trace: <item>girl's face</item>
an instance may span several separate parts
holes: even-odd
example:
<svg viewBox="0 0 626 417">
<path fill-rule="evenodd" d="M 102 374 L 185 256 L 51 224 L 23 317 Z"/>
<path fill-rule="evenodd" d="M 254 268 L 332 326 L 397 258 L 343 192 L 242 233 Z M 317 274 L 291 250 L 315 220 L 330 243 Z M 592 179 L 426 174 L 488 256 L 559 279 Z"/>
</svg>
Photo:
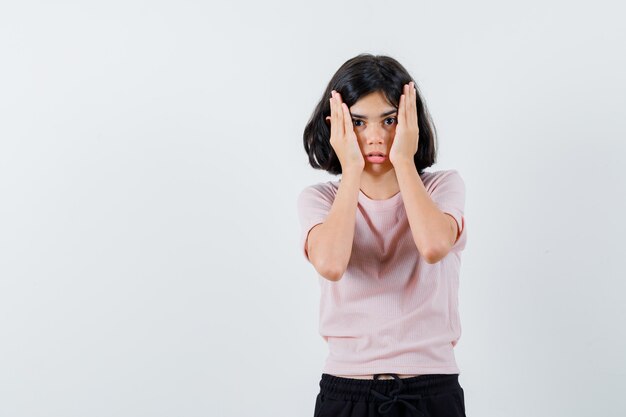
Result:
<svg viewBox="0 0 626 417">
<path fill-rule="evenodd" d="M 376 91 L 360 98 L 360 99 L 349 108 L 352 118 L 354 131 L 356 135 L 367 167 L 375 169 L 392 166 L 388 157 L 394 139 L 397 122 L 397 109 L 388 103 L 384 95 L 381 91 Z M 367 155 L 378 152 L 383 154 L 383 157 L 376 157 Z"/>
</svg>

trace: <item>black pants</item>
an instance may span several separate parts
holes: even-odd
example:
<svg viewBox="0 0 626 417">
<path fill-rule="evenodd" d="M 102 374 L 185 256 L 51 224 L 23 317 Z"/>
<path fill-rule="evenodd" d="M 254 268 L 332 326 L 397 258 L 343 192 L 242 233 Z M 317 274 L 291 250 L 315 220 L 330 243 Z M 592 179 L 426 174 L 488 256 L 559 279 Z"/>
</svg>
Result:
<svg viewBox="0 0 626 417">
<path fill-rule="evenodd" d="M 465 417 L 464 392 L 458 381 L 458 374 L 433 374 L 423 375 L 402 379 L 396 374 L 376 374 L 373 379 L 361 379 L 345 378 L 323 373 L 320 382 L 320 391 L 316 399 L 314 417 L 460 417 Z M 381 375 L 392 375 L 394 379 L 377 379 Z"/>
</svg>

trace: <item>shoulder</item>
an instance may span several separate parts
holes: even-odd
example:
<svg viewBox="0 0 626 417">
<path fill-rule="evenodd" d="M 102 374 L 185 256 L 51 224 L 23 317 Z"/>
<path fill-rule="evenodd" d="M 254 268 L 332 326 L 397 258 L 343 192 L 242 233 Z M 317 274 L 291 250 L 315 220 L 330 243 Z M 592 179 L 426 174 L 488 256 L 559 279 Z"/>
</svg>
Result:
<svg viewBox="0 0 626 417">
<path fill-rule="evenodd" d="M 320 182 L 306 186 L 300 191 L 299 195 L 308 194 L 312 194 L 335 195 L 337 191 L 339 185 L 339 181 L 328 181 L 324 182 Z"/>
<path fill-rule="evenodd" d="M 308 200 L 312 200 L 310 199 L 326 201 L 331 203 L 333 202 L 338 189 L 339 181 L 327 181 L 309 185 L 303 188 L 300 192 L 297 199 L 299 203 L 303 203 Z"/>
<path fill-rule="evenodd" d="M 465 183 L 459 171 L 455 169 L 450 169 L 448 170 L 442 170 L 430 172 L 424 172 L 421 176 L 424 185 L 429 192 L 441 187 L 450 188 L 450 187 L 464 189 L 465 187 Z"/>
</svg>

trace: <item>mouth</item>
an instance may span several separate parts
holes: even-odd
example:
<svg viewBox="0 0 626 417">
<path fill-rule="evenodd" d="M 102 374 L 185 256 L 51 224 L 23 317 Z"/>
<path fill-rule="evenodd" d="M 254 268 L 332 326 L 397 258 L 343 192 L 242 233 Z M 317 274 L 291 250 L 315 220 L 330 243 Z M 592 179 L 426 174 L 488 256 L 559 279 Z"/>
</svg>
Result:
<svg viewBox="0 0 626 417">
<path fill-rule="evenodd" d="M 371 152 L 367 154 L 366 159 L 369 162 L 373 164 L 384 164 L 387 159 L 386 155 L 384 153 L 380 152 Z"/>
</svg>

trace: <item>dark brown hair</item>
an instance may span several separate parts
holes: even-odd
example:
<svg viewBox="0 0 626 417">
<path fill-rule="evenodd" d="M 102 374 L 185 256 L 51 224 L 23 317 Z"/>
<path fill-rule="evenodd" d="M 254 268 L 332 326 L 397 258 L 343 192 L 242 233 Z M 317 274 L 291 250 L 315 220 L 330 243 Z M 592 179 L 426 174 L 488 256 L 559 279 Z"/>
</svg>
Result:
<svg viewBox="0 0 626 417">
<path fill-rule="evenodd" d="M 377 91 L 381 91 L 389 102 L 397 109 L 404 85 L 414 80 L 399 62 L 388 56 L 363 53 L 345 62 L 332 77 L 304 130 L 303 136 L 304 148 L 308 156 L 310 165 L 314 168 L 324 170 L 336 176 L 342 172 L 340 162 L 330 143 L 330 127 L 325 118 L 330 115 L 330 103 L 331 91 L 334 90 L 340 93 L 343 101 L 350 107 L 362 97 Z M 433 165 L 436 161 L 436 130 L 416 83 L 416 105 L 418 116 L 419 140 L 414 160 L 417 171 L 421 175 L 424 169 Z"/>
</svg>

